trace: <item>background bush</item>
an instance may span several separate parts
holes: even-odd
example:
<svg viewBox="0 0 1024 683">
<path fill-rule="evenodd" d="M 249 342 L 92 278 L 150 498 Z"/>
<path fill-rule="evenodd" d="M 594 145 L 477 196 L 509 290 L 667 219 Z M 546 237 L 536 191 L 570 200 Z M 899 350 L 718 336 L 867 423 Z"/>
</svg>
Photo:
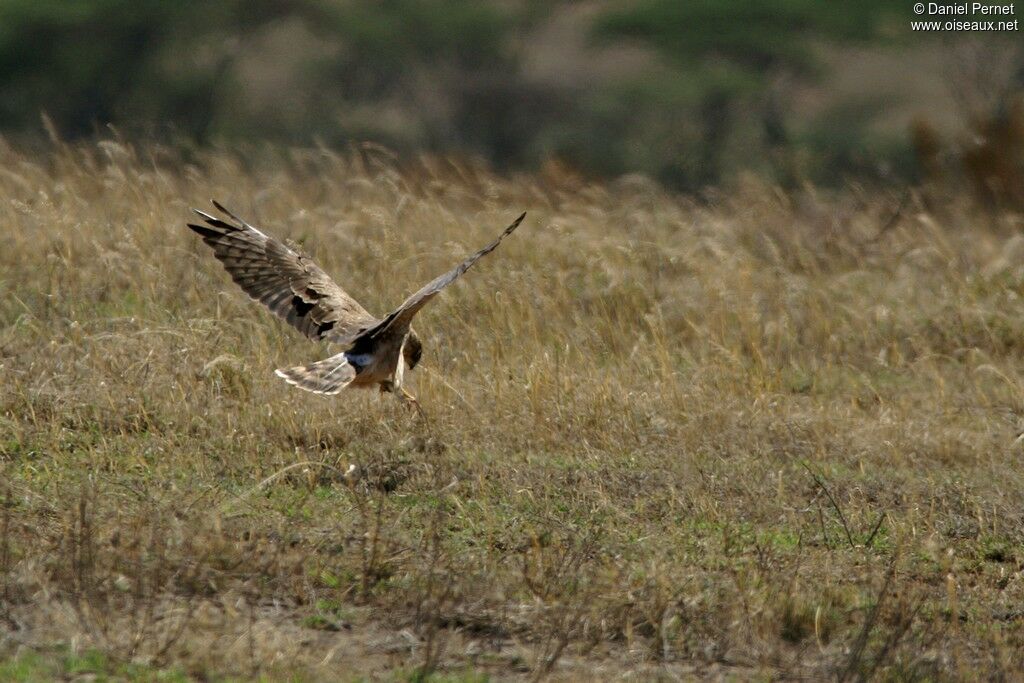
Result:
<svg viewBox="0 0 1024 683">
<path fill-rule="evenodd" d="M 679 189 L 698 189 L 751 169 L 790 186 L 808 180 L 833 184 L 851 176 L 914 175 L 909 120 L 924 114 L 952 150 L 958 132 L 986 128 L 964 113 L 963 101 L 950 95 L 958 82 L 977 82 L 967 74 L 949 74 L 949 65 L 979 64 L 996 75 L 987 77 L 1001 93 L 987 108 L 987 119 L 1008 111 L 1009 93 L 1019 89 L 1024 69 L 1012 35 L 930 36 L 909 32 L 910 11 L 876 0 L 837 6 L 804 0 L 787 0 L 768 7 L 752 0 L 560 3 L 455 0 L 442 6 L 423 0 L 329 2 L 325 0 L 224 0 L 219 2 L 140 0 L 8 0 L 0 6 L 0 126 L 9 136 L 37 135 L 40 112 L 46 112 L 62 137 L 85 137 L 109 122 L 131 134 L 234 144 L 251 139 L 306 145 L 319 141 L 331 146 L 371 139 L 401 151 L 459 152 L 485 157 L 499 166 L 530 167 L 552 158 L 591 176 L 641 171 Z M 980 53 L 943 63 L 938 40 L 984 41 Z M 1011 55 L 994 61 L 992 52 Z"/>
</svg>

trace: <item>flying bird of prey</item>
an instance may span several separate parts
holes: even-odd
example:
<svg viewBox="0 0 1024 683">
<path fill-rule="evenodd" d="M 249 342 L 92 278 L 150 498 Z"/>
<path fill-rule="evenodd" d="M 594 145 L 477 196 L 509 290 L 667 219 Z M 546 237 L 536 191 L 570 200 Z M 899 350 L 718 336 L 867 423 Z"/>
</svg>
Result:
<svg viewBox="0 0 1024 683">
<path fill-rule="evenodd" d="M 400 306 L 380 319 L 372 315 L 338 285 L 306 255 L 245 222 L 214 201 L 214 205 L 223 215 L 222 219 L 193 208 L 206 225 L 188 224 L 209 245 L 230 276 L 251 298 L 260 302 L 311 340 L 331 342 L 345 348 L 342 352 L 308 365 L 276 370 L 276 374 L 290 384 L 317 394 L 335 395 L 348 386 L 370 388 L 377 385 L 382 392 L 392 392 L 406 404 L 420 410 L 418 402 L 403 386 L 404 371 L 413 369 L 421 359 L 423 349 L 421 341 L 411 326 L 412 319 L 422 307 L 457 279 L 519 226 L 526 214 L 519 215 L 494 241 L 468 257 L 454 268 L 432 280 L 406 299 Z"/>
</svg>

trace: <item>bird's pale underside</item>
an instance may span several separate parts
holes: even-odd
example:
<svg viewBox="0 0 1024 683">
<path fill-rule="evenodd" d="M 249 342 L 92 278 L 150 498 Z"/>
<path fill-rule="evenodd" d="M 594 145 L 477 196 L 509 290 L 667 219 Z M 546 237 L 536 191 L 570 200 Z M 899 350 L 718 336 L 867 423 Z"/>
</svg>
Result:
<svg viewBox="0 0 1024 683">
<path fill-rule="evenodd" d="M 428 302 L 467 271 L 478 260 L 495 249 L 502 240 L 519 226 L 526 214 L 519 215 L 494 241 L 468 257 L 454 268 L 431 281 L 382 318 L 373 316 L 338 285 L 306 255 L 245 222 L 214 201 L 214 205 L 224 216 L 218 217 L 193 208 L 206 224 L 188 224 L 214 252 L 234 281 L 252 298 L 266 305 L 272 312 L 312 340 L 332 343 L 344 348 L 341 352 L 308 365 L 276 370 L 276 374 L 290 384 L 317 394 L 334 395 L 346 387 L 379 387 L 381 391 L 392 392 L 406 403 L 418 409 L 416 399 L 403 387 L 404 373 L 416 366 L 422 354 L 422 343 L 410 326 L 416 313 Z"/>
</svg>

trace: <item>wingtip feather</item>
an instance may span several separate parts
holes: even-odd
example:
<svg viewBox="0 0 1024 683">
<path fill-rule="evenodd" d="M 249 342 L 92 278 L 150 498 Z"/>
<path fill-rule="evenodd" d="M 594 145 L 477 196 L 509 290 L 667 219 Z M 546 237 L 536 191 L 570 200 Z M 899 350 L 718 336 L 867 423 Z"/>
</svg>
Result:
<svg viewBox="0 0 1024 683">
<path fill-rule="evenodd" d="M 513 231 L 522 223 L 526 216 L 526 212 L 524 212 L 516 218 L 505 231 L 505 235 L 509 234 Z"/>
<path fill-rule="evenodd" d="M 215 199 L 211 199 L 212 204 L 220 211 L 227 216 L 241 225 L 246 226 L 249 224 L 239 218 L 222 204 Z"/>
<path fill-rule="evenodd" d="M 187 227 L 202 237 L 207 238 L 215 238 L 221 235 L 222 233 L 216 231 L 207 226 L 198 225 L 188 222 Z"/>
</svg>

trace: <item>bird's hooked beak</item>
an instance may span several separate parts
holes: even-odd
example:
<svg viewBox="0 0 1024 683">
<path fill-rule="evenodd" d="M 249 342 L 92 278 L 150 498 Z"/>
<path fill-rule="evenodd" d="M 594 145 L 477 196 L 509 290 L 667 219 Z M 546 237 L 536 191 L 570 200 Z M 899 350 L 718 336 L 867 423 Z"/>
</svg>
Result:
<svg viewBox="0 0 1024 683">
<path fill-rule="evenodd" d="M 408 368 L 411 370 L 419 363 L 422 357 L 423 349 L 421 340 L 415 332 L 411 330 L 404 344 L 403 351 L 404 359 Z"/>
</svg>

